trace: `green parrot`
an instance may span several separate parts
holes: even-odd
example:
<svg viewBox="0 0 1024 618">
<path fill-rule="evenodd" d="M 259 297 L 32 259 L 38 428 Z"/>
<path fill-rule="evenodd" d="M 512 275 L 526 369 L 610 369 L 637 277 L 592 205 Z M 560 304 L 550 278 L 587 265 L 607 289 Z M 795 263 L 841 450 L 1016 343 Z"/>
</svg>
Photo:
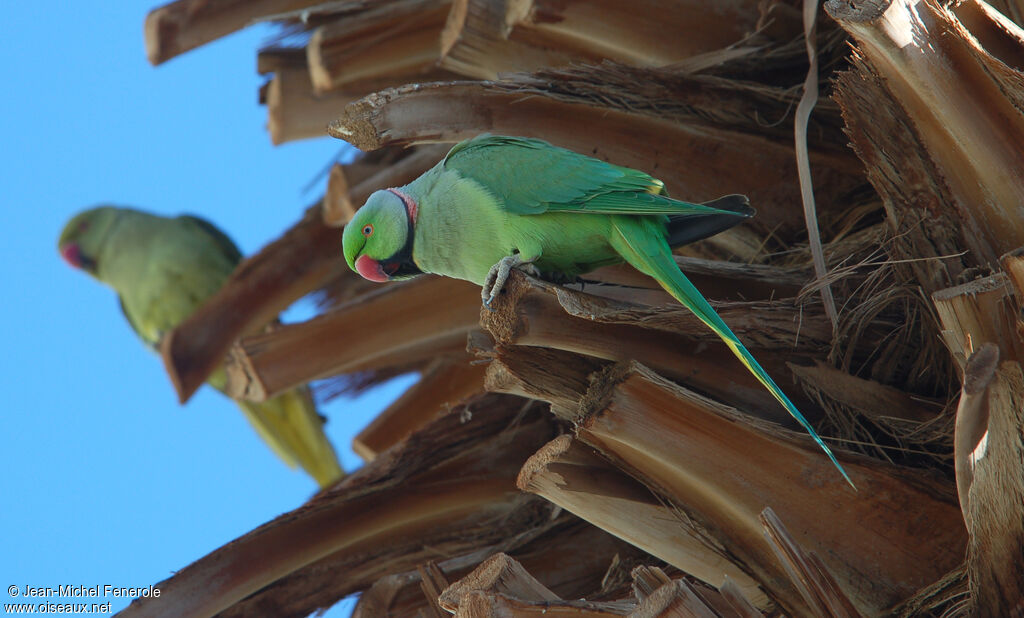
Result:
<svg viewBox="0 0 1024 618">
<path fill-rule="evenodd" d="M 66 224 L 59 238 L 58 249 L 65 261 L 113 288 L 118 294 L 122 310 L 133 330 L 152 349 L 157 350 L 163 336 L 184 320 L 223 285 L 241 258 L 239 250 L 225 234 L 204 219 L 186 215 L 171 219 L 127 208 L 101 206 L 79 213 Z M 323 488 L 344 476 L 332 446 L 323 432 L 323 422 L 317 411 L 308 387 L 302 386 L 262 403 L 236 401 L 265 443 L 290 466 L 300 465 Z M 225 387 L 226 377 L 223 368 L 218 368 L 207 381 L 220 391 Z"/>
<path fill-rule="evenodd" d="M 751 372 L 811 435 L 852 487 L 852 481 L 813 428 L 673 261 L 671 248 L 714 235 L 755 214 L 744 196 L 730 195 L 702 205 L 669 199 L 663 183 L 643 172 L 610 164 L 535 139 L 485 135 L 456 144 L 438 164 L 407 185 L 374 192 L 343 231 L 343 250 L 348 265 L 366 279 L 381 282 L 432 272 L 481 284 L 484 304 L 488 307 L 502 288 L 511 268 L 560 281 L 614 263 L 626 262 L 655 280 L 716 333 Z"/>
</svg>

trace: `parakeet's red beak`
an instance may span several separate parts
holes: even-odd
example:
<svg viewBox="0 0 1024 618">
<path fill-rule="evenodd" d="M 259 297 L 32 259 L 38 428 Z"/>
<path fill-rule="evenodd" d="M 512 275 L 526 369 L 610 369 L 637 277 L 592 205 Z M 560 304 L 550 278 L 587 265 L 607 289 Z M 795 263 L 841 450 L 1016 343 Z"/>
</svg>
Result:
<svg viewBox="0 0 1024 618">
<path fill-rule="evenodd" d="M 78 268 L 82 268 L 83 264 L 82 255 L 80 249 L 76 243 L 70 243 L 60 248 L 60 253 L 64 260 L 73 267 Z"/>
<path fill-rule="evenodd" d="M 385 282 L 389 280 L 389 276 L 386 274 L 382 264 L 366 255 L 362 255 L 356 259 L 355 264 L 357 270 L 361 276 L 368 280 L 376 282 Z"/>
</svg>

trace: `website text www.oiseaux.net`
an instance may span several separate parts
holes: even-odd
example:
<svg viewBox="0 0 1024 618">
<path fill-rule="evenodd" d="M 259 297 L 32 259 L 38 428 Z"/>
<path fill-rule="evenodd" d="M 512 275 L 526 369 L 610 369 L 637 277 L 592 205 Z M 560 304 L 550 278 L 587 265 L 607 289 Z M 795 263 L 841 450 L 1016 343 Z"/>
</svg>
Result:
<svg viewBox="0 0 1024 618">
<path fill-rule="evenodd" d="M 133 599 L 141 597 L 160 597 L 160 589 L 153 586 L 142 588 L 130 588 L 108 585 L 80 586 L 62 585 L 55 587 L 39 587 L 10 585 L 7 591 L 12 600 L 3 604 L 4 614 L 112 614 L 113 600 L 98 601 L 103 598 L 109 599 L 116 598 Z"/>
</svg>

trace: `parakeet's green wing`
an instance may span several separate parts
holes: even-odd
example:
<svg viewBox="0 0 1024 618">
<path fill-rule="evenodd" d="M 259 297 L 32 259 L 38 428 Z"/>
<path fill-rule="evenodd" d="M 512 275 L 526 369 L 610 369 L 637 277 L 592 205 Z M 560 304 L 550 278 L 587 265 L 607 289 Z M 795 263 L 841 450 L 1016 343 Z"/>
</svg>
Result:
<svg viewBox="0 0 1024 618">
<path fill-rule="evenodd" d="M 191 215 L 181 215 L 177 219 L 185 221 L 195 226 L 211 238 L 229 262 L 235 264 L 241 260 L 242 255 L 236 244 L 222 231 L 208 221 L 197 216 Z"/>
<path fill-rule="evenodd" d="M 601 214 L 648 215 L 695 214 L 722 214 L 747 216 L 742 213 L 674 200 L 662 194 L 663 184 L 649 175 L 639 171 L 617 166 L 533 139 L 502 136 L 483 136 L 459 143 L 449 152 L 443 162 L 444 168 L 477 182 L 499 198 L 504 208 L 518 215 L 533 215 L 548 212 L 571 212 Z"/>
<path fill-rule="evenodd" d="M 134 304 L 140 310 L 133 312 L 128 308 L 134 305 L 125 301 L 122 292 L 121 299 L 121 308 L 131 327 L 144 342 L 155 349 L 166 334 L 172 330 L 218 289 L 225 277 L 207 276 L 198 276 L 189 268 L 193 264 L 162 261 L 151 269 L 152 279 L 142 282 L 139 290 L 131 291 L 139 298 Z"/>
<path fill-rule="evenodd" d="M 174 244 L 152 248 L 150 254 L 162 256 L 151 264 L 151 281 L 143 281 L 132 292 L 145 299 L 142 310 L 132 314 L 122 296 L 121 308 L 133 330 L 151 347 L 156 348 L 163 337 L 189 315 L 217 290 L 241 258 L 241 252 L 229 237 L 209 222 L 196 216 L 182 215 L 175 220 L 186 229 L 174 238 L 191 239 L 185 247 Z M 169 257 L 163 252 L 175 253 L 188 252 L 187 259 Z M 205 236 L 210 242 L 201 241 Z"/>
<path fill-rule="evenodd" d="M 147 347 L 154 351 L 157 351 L 160 343 L 159 338 L 154 338 L 139 324 L 135 320 L 132 315 L 127 309 L 123 298 L 119 294 L 118 298 L 121 311 L 132 330 L 137 334 Z"/>
</svg>

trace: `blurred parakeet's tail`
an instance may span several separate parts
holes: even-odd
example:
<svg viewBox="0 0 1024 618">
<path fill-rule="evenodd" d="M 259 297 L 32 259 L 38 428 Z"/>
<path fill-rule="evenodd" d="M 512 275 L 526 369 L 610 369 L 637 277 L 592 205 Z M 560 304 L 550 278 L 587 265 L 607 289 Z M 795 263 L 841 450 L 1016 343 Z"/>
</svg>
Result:
<svg viewBox="0 0 1024 618">
<path fill-rule="evenodd" d="M 236 401 L 265 443 L 283 460 L 290 466 L 300 466 L 315 479 L 321 488 L 325 488 L 343 477 L 344 473 L 339 465 L 333 448 L 322 431 L 323 422 L 316 409 L 308 387 L 298 387 L 261 403 Z"/>
<path fill-rule="evenodd" d="M 801 425 L 824 451 L 849 484 L 856 489 L 852 481 L 831 451 L 804 417 L 715 311 L 703 296 L 681 271 L 673 259 L 664 234 L 655 221 L 649 218 L 614 217 L 612 245 L 628 263 L 656 280 L 664 289 L 681 303 L 717 334 L 754 376 L 758 379 Z"/>
</svg>

